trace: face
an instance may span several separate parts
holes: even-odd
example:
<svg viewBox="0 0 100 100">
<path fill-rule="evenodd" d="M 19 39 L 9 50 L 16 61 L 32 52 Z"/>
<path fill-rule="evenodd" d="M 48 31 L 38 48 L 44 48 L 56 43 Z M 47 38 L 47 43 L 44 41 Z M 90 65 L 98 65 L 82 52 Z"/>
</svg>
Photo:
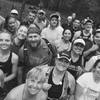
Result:
<svg viewBox="0 0 100 100">
<path fill-rule="evenodd" d="M 11 17 L 8 22 L 8 29 L 11 31 L 15 31 L 16 27 L 16 19 L 12 17 Z"/>
<path fill-rule="evenodd" d="M 67 20 L 70 24 L 72 21 L 72 17 L 68 17 Z"/>
<path fill-rule="evenodd" d="M 40 92 L 41 88 L 42 90 L 43 82 L 39 79 L 41 78 L 30 78 L 26 80 L 27 89 L 30 94 L 33 95 L 38 94 L 36 93 Z"/>
<path fill-rule="evenodd" d="M 36 14 L 35 16 L 35 13 L 29 12 L 28 19 L 30 22 L 33 22 L 35 18 Z"/>
<path fill-rule="evenodd" d="M 100 33 L 96 33 L 94 37 L 94 39 L 95 43 L 100 45 Z"/>
<path fill-rule="evenodd" d="M 3 50 L 8 50 L 10 48 L 11 42 L 11 36 L 7 33 L 1 33 L 0 36 L 0 49 Z"/>
<path fill-rule="evenodd" d="M 20 26 L 20 27 L 17 32 L 17 35 L 18 39 L 23 40 L 27 37 L 27 32 L 28 30 L 26 26 Z"/>
<path fill-rule="evenodd" d="M 79 43 L 75 44 L 73 44 L 73 46 L 72 50 L 77 54 L 81 55 L 84 49 L 84 45 Z"/>
<path fill-rule="evenodd" d="M 73 19 L 77 18 L 76 17 L 76 13 L 73 13 L 72 16 Z"/>
<path fill-rule="evenodd" d="M 38 18 L 42 20 L 45 18 L 45 14 L 43 12 L 39 12 L 41 13 L 38 13 Z"/>
<path fill-rule="evenodd" d="M 79 20 L 75 20 L 73 23 L 73 26 L 76 27 L 80 27 L 80 21 Z"/>
<path fill-rule="evenodd" d="M 59 59 L 61 60 L 57 59 L 56 60 L 56 68 L 60 71 L 65 71 L 69 66 L 69 62 L 66 62 L 65 59 Z"/>
<path fill-rule="evenodd" d="M 89 23 L 86 23 L 84 27 L 86 29 L 84 30 L 90 31 L 91 27 L 92 29 L 92 24 L 88 22 Z"/>
<path fill-rule="evenodd" d="M 37 48 L 37 47 L 39 43 L 41 38 L 40 39 L 40 35 L 36 33 L 37 34 L 33 33 L 34 34 L 30 33 L 27 38 L 29 45 L 33 48 Z"/>
<path fill-rule="evenodd" d="M 72 35 L 71 31 L 69 30 L 65 30 L 64 34 L 63 35 L 64 40 L 70 40 Z"/>
<path fill-rule="evenodd" d="M 96 64 L 96 69 L 95 70 L 96 74 L 100 77 L 100 62 L 98 62 L 97 66 Z"/>
<path fill-rule="evenodd" d="M 52 19 L 51 17 L 50 25 L 54 27 L 56 27 L 58 25 L 58 21 L 57 18 L 53 17 Z"/>
</svg>

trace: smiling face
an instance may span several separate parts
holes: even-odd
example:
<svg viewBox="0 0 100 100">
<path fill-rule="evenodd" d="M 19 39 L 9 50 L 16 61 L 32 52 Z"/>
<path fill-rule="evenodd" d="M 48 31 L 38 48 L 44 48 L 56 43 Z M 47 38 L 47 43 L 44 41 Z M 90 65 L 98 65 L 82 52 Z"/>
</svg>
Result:
<svg viewBox="0 0 100 100">
<path fill-rule="evenodd" d="M 67 29 L 67 31 L 66 29 L 63 34 L 63 38 L 66 42 L 68 40 L 69 41 L 70 40 L 72 35 L 71 31 Z"/>
<path fill-rule="evenodd" d="M 11 17 L 8 22 L 8 29 L 12 32 L 16 30 L 16 19 L 12 17 Z"/>
<path fill-rule="evenodd" d="M 92 23 L 88 22 L 84 25 L 85 30 L 90 31 L 92 28 Z"/>
<path fill-rule="evenodd" d="M 34 79 L 36 78 L 29 78 L 31 79 L 27 79 L 26 83 L 27 85 L 27 89 L 30 94 L 33 95 L 38 94 L 36 93 L 40 92 L 41 88 L 42 90 L 43 82 L 39 79 L 41 78 Z"/>
<path fill-rule="evenodd" d="M 29 94 L 34 95 L 38 93 L 39 93 L 42 88 L 43 85 L 45 81 L 45 75 L 42 70 L 42 69 L 35 68 L 37 69 L 33 68 L 31 72 L 29 72 L 26 80 L 26 87 Z"/>
<path fill-rule="evenodd" d="M 27 38 L 27 40 L 29 44 L 32 48 L 37 48 L 38 44 L 39 44 L 41 39 L 39 34 L 35 33 L 30 33 Z"/>
<path fill-rule="evenodd" d="M 28 17 L 29 22 L 33 22 L 36 16 L 36 14 L 31 12 L 29 12 Z"/>
<path fill-rule="evenodd" d="M 22 40 L 26 38 L 27 36 L 27 32 L 28 30 L 26 26 L 20 26 L 17 32 L 17 35 L 18 39 Z"/>
<path fill-rule="evenodd" d="M 99 45 L 100 45 L 100 32 L 99 32 L 95 34 L 94 39 L 95 43 Z"/>
<path fill-rule="evenodd" d="M 10 48 L 11 44 L 11 38 L 10 34 L 6 33 L 1 33 L 0 36 L 0 49 L 3 50 L 8 50 Z"/>
<path fill-rule="evenodd" d="M 56 68 L 60 71 L 65 71 L 69 66 L 69 61 L 67 61 L 64 59 L 56 59 Z"/>
<path fill-rule="evenodd" d="M 56 17 L 52 17 L 50 21 L 50 25 L 53 27 L 57 27 L 58 23 L 58 19 Z"/>
<path fill-rule="evenodd" d="M 84 49 L 84 45 L 80 43 L 76 43 L 78 44 L 73 44 L 72 50 L 77 54 L 81 55 Z"/>
</svg>

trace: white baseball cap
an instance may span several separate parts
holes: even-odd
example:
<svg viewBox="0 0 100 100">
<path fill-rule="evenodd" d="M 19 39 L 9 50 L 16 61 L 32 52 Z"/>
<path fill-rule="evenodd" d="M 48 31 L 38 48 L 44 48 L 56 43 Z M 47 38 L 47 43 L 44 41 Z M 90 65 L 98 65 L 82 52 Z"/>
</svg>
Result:
<svg viewBox="0 0 100 100">
<path fill-rule="evenodd" d="M 76 39 L 73 44 L 81 43 L 82 44 L 85 46 L 85 41 L 84 40 L 80 38 L 81 39 Z"/>
<path fill-rule="evenodd" d="M 10 13 L 13 14 L 17 14 L 18 16 L 18 11 L 16 9 L 12 9 Z"/>
</svg>

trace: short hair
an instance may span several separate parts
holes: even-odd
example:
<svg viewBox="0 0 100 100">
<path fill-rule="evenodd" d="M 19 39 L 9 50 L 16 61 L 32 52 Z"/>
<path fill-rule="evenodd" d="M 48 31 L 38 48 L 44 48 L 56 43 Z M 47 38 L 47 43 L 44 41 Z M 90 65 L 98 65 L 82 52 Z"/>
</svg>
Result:
<svg viewBox="0 0 100 100">
<path fill-rule="evenodd" d="M 100 59 L 96 60 L 96 61 L 93 66 L 93 69 L 96 69 L 97 64 L 100 63 Z"/>
<path fill-rule="evenodd" d="M 27 73 L 26 80 L 30 78 L 37 79 L 38 79 L 43 83 L 45 83 L 46 79 L 45 73 L 41 67 L 37 66 L 38 67 L 33 68 Z"/>
</svg>

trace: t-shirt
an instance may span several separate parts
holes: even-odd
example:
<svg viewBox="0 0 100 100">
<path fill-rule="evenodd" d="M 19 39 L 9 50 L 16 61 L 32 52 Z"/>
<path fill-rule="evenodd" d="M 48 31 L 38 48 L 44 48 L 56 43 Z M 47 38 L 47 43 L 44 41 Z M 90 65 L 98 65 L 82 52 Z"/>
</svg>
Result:
<svg viewBox="0 0 100 100">
<path fill-rule="evenodd" d="M 98 83 L 95 82 L 93 78 L 93 73 L 91 72 L 87 72 L 89 73 L 84 73 L 83 75 L 78 78 L 77 83 L 83 88 L 84 88 L 83 92 L 83 96 L 82 94 L 78 100 L 96 100 L 98 97 L 100 93 L 100 82 Z"/>
<path fill-rule="evenodd" d="M 63 30 L 64 29 L 60 26 L 59 26 L 52 30 L 49 25 L 48 27 L 43 29 L 41 33 L 41 37 L 44 38 L 46 38 L 51 44 L 55 45 L 55 41 L 61 39 Z"/>
<path fill-rule="evenodd" d="M 55 42 L 58 52 L 61 52 L 67 50 L 65 51 L 70 51 L 71 49 L 71 42 L 70 41 L 66 43 L 67 42 L 64 42 L 62 38 L 56 41 Z"/>
</svg>

